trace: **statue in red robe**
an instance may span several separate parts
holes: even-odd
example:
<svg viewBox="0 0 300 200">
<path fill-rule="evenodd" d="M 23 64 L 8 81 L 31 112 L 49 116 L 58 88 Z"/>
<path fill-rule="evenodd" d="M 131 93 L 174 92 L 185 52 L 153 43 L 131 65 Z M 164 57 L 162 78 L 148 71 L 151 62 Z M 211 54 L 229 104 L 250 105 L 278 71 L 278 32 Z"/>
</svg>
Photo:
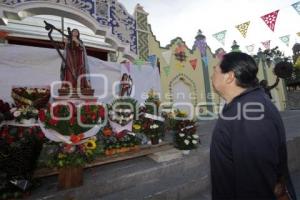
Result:
<svg viewBox="0 0 300 200">
<path fill-rule="evenodd" d="M 86 50 L 84 46 L 82 41 L 80 39 L 80 35 L 79 30 L 75 29 L 73 29 L 71 33 L 72 33 L 72 39 L 68 38 L 69 39 L 65 39 L 65 50 L 64 54 L 65 60 L 67 62 L 63 62 L 61 68 L 61 81 L 65 81 L 69 82 L 73 89 L 74 91 L 78 88 L 85 89 L 89 89 L 91 88 L 90 83 L 90 81 L 87 75 L 89 74 L 89 68 L 88 66 Z M 68 84 L 63 84 L 62 89 L 68 89 Z M 83 76 L 81 75 L 86 75 L 87 76 Z"/>
</svg>

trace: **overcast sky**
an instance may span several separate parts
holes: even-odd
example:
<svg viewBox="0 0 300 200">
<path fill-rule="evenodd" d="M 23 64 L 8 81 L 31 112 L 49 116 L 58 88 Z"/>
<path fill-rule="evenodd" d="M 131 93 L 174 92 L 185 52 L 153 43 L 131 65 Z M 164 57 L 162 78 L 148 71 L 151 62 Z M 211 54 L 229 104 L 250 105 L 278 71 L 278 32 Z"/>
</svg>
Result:
<svg viewBox="0 0 300 200">
<path fill-rule="evenodd" d="M 166 46 L 173 39 L 180 36 L 187 44 L 189 48 L 191 48 L 198 30 L 201 29 L 204 35 L 206 35 L 208 44 L 214 52 L 217 48 L 222 47 L 229 52 L 233 39 L 237 40 L 241 50 L 246 51 L 245 45 L 256 44 L 255 53 L 259 47 L 263 47 L 261 42 L 271 39 L 271 48 L 277 46 L 287 54 L 291 54 L 291 49 L 295 42 L 300 42 L 300 38 L 296 34 L 300 29 L 299 23 L 300 17 L 291 5 L 300 0 L 119 0 L 126 8 L 128 12 L 132 14 L 137 3 L 140 3 L 149 14 L 148 20 L 152 27 L 153 32 L 161 43 L 162 46 Z M 260 17 L 279 9 L 278 17 L 274 32 L 273 33 Z M 246 38 L 243 38 L 235 26 L 250 20 L 250 24 Z M 211 35 L 223 30 L 227 30 L 225 42 L 225 46 L 223 46 Z M 282 36 L 290 34 L 290 46 L 288 47 L 278 39 Z"/>
</svg>

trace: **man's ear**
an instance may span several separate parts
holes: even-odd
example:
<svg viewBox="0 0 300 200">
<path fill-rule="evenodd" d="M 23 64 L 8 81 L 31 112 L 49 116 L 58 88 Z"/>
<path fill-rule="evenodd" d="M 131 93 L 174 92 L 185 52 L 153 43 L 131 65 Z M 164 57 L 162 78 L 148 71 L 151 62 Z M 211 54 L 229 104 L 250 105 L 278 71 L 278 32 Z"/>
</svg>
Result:
<svg viewBox="0 0 300 200">
<path fill-rule="evenodd" d="M 229 84 L 235 81 L 235 76 L 233 71 L 231 71 L 225 74 L 225 81 L 228 85 Z"/>
</svg>

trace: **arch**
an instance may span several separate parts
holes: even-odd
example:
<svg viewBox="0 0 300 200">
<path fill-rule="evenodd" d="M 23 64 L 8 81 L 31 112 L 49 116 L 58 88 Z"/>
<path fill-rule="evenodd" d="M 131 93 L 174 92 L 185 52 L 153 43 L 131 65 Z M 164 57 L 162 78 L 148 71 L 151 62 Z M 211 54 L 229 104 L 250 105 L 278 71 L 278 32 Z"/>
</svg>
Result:
<svg viewBox="0 0 300 200">
<path fill-rule="evenodd" d="M 181 73 L 177 75 L 169 82 L 169 92 L 171 96 L 172 94 L 173 88 L 177 83 L 182 81 L 185 84 L 190 87 L 191 93 L 192 91 L 195 96 L 195 98 L 192 98 L 192 102 L 195 107 L 198 101 L 197 90 L 197 89 L 196 85 L 192 79 L 188 76 L 185 74 Z M 174 98 L 172 97 L 171 101 L 174 102 Z"/>
<path fill-rule="evenodd" d="M 81 9 L 69 6 L 59 3 L 49 2 L 30 2 L 15 3 L 17 4 L 13 6 L 4 5 L 3 7 L 0 2 L 1 7 L 0 10 L 0 25 L 7 25 L 7 19 L 12 19 L 21 20 L 25 18 L 30 16 L 41 15 L 52 15 L 64 17 L 72 19 L 81 23 L 92 30 L 96 35 L 101 35 L 105 37 L 105 42 L 109 43 L 115 49 L 124 53 L 124 55 L 131 60 L 133 60 L 138 57 L 133 51 L 132 53 L 129 43 L 125 43 L 119 40 L 117 36 L 113 35 L 107 19 L 96 16 L 94 10 L 90 9 Z M 58 2 L 61 0 L 56 0 Z"/>
</svg>

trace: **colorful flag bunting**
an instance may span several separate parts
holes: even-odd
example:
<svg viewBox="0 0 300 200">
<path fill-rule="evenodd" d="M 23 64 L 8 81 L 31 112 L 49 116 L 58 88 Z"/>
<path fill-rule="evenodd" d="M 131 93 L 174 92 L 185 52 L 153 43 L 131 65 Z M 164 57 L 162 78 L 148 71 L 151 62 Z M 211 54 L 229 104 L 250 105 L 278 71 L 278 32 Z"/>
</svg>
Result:
<svg viewBox="0 0 300 200">
<path fill-rule="evenodd" d="M 266 40 L 268 41 L 261 42 L 266 49 L 270 49 L 270 44 L 271 40 Z"/>
<path fill-rule="evenodd" d="M 166 77 L 167 76 L 169 76 L 170 72 L 170 66 L 167 66 L 163 67 Z"/>
<path fill-rule="evenodd" d="M 253 44 L 251 45 L 246 46 L 247 51 L 250 53 L 252 53 L 254 51 L 255 45 Z"/>
<path fill-rule="evenodd" d="M 208 58 L 209 57 L 206 56 L 202 57 L 202 61 L 203 61 L 205 67 L 208 67 Z"/>
<path fill-rule="evenodd" d="M 246 38 L 248 27 L 249 29 L 250 21 L 247 22 L 243 23 L 236 26 L 236 27 L 242 35 L 245 39 Z"/>
<path fill-rule="evenodd" d="M 277 11 L 272 12 L 261 17 L 263 20 L 272 31 L 274 31 L 277 17 L 278 15 L 279 10 L 275 10 Z"/>
<path fill-rule="evenodd" d="M 165 61 L 168 65 L 170 64 L 172 52 L 171 50 L 167 50 L 167 51 L 162 52 L 162 55 Z"/>
<path fill-rule="evenodd" d="M 140 59 L 136 59 L 134 62 L 135 65 L 139 65 L 140 66 L 145 64 L 145 61 Z"/>
<path fill-rule="evenodd" d="M 151 55 L 149 56 L 148 57 L 148 63 L 149 61 L 154 69 L 155 65 L 156 67 L 157 57 L 156 55 Z"/>
<path fill-rule="evenodd" d="M 221 44 L 225 45 L 225 39 L 227 30 L 226 30 L 213 34 L 213 37 L 217 39 Z"/>
<path fill-rule="evenodd" d="M 289 45 L 290 39 L 290 35 L 284 35 L 286 36 L 279 37 L 281 41 L 287 45 L 288 47 Z"/>
<path fill-rule="evenodd" d="M 197 59 L 193 59 L 189 61 L 194 71 L 196 69 L 197 65 Z"/>
<path fill-rule="evenodd" d="M 298 2 L 297 2 L 293 4 L 292 3 L 292 7 L 296 10 L 299 15 L 300 15 L 300 1 Z"/>
</svg>

